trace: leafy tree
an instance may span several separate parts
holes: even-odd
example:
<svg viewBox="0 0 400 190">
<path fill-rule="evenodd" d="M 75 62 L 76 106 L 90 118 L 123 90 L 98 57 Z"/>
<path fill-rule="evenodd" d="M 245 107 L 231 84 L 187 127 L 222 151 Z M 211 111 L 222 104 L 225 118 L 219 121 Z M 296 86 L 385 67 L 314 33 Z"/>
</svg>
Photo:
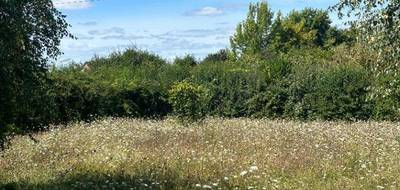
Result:
<svg viewBox="0 0 400 190">
<path fill-rule="evenodd" d="M 310 46 L 323 47 L 327 40 L 331 22 L 327 11 L 316 9 L 307 8 L 300 11 L 292 10 L 287 17 L 283 17 L 279 11 L 273 26 L 273 45 L 274 49 L 279 51 L 286 50 L 293 48 L 298 48 L 302 46 Z"/>
<path fill-rule="evenodd" d="M 190 66 L 188 67 L 194 66 L 198 63 L 197 62 L 194 56 L 190 55 L 187 55 L 181 58 L 182 57 L 176 57 L 174 61 L 174 64 L 181 66 L 186 66 L 184 67 Z"/>
<path fill-rule="evenodd" d="M 67 32 L 68 25 L 65 20 L 65 16 L 55 9 L 51 0 L 1 0 L 0 3 L 0 101 L 0 137 L 4 137 L 7 132 L 12 128 L 21 131 L 31 130 L 34 126 L 39 124 L 47 111 L 43 110 L 47 105 L 41 105 L 41 101 L 44 97 L 44 86 L 47 76 L 47 63 L 50 59 L 55 58 L 61 53 L 58 48 L 61 38 L 71 35 Z"/>
<path fill-rule="evenodd" d="M 209 54 L 204 58 L 203 62 L 222 62 L 228 60 L 229 56 L 229 51 L 225 49 L 222 49 L 218 51 L 219 52 Z"/>
<path fill-rule="evenodd" d="M 236 29 L 236 33 L 230 39 L 232 50 L 235 56 L 239 57 L 244 54 L 250 54 L 250 55 L 266 53 L 268 50 L 267 48 L 271 39 L 272 22 L 273 14 L 268 5 L 267 2 L 261 2 L 254 4 L 250 4 L 248 14 L 246 20 L 238 24 Z"/>
<path fill-rule="evenodd" d="M 325 47 L 328 47 L 337 46 L 341 44 L 354 45 L 356 41 L 357 35 L 357 30 L 353 27 L 348 28 L 344 29 L 340 29 L 336 27 L 331 27 L 327 32 L 327 39 L 324 44 Z"/>
<path fill-rule="evenodd" d="M 359 43 L 371 54 L 375 54 L 376 59 L 368 65 L 375 74 L 377 83 L 371 87 L 371 99 L 377 99 L 379 106 L 379 98 L 383 102 L 389 99 L 399 100 L 400 95 L 399 86 L 400 88 L 400 83 L 398 79 L 398 73 L 400 70 L 400 0 L 340 0 L 339 3 L 332 7 L 332 10 L 336 10 L 341 18 L 347 16 L 354 19 L 348 22 L 357 27 L 360 34 L 359 37 Z M 393 106 L 383 106 L 390 109 L 389 111 L 385 111 L 385 113 L 396 113 L 393 115 L 400 115 L 400 111 L 398 108 L 398 101 L 394 101 L 395 103 L 389 105 Z"/>
<path fill-rule="evenodd" d="M 374 70 L 379 72 L 376 74 L 385 74 L 394 73 L 398 71 L 400 67 L 400 1 L 396 0 L 340 0 L 339 3 L 332 7 L 332 10 L 337 10 L 341 19 L 346 15 L 351 18 L 356 18 L 348 22 L 356 26 L 360 32 L 360 41 L 365 44 L 365 48 L 369 48 L 373 52 L 377 52 L 378 55 L 376 64 Z"/>
</svg>

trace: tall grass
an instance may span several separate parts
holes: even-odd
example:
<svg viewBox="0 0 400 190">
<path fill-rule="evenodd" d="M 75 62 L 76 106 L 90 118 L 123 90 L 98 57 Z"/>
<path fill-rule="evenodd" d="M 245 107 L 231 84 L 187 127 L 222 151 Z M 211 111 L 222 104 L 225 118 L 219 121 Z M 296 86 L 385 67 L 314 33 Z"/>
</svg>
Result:
<svg viewBox="0 0 400 190">
<path fill-rule="evenodd" d="M 72 124 L 66 128 L 57 128 L 32 136 L 39 141 L 33 142 L 29 136 L 20 136 L 13 139 L 10 148 L 0 154 L 0 182 L 4 189 L 215 189 L 400 189 L 400 128 L 398 123 L 358 122 L 354 123 L 340 122 L 307 122 L 236 119 L 209 119 L 189 127 L 184 127 L 172 120 L 161 121 L 121 119 L 104 119 L 88 124 Z"/>
</svg>

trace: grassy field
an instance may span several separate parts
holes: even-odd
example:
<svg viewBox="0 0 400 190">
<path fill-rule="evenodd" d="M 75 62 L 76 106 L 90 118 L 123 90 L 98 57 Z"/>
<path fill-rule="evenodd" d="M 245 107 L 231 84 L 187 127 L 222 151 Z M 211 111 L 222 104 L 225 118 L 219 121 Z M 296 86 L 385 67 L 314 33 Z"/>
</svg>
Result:
<svg viewBox="0 0 400 190">
<path fill-rule="evenodd" d="M 3 189 L 213 189 L 400 189 L 400 128 L 398 123 L 359 122 L 355 123 L 333 122 L 318 122 L 304 123 L 300 122 L 240 119 L 225 120 L 219 119 L 209 119 L 202 123 L 184 128 L 172 120 L 156 121 L 119 119 L 105 119 L 89 124 L 73 124 L 65 128 L 55 128 L 49 132 L 33 135 L 39 142 L 35 142 L 26 136 L 15 137 L 9 149 L 1 153 L 0 162 L 0 183 Z"/>
</svg>

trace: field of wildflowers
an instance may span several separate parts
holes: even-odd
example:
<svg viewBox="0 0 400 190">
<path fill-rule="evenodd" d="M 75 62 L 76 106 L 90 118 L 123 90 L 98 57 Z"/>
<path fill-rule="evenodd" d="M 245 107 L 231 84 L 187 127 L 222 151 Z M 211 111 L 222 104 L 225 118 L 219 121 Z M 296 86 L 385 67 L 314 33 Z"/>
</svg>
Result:
<svg viewBox="0 0 400 190">
<path fill-rule="evenodd" d="M 81 123 L 72 124 L 67 127 L 55 127 L 49 131 L 33 135 L 37 142 L 26 136 L 18 136 L 12 140 L 9 148 L 0 154 L 0 189 L 154 189 L 307 189 L 400 189 L 400 123 L 379 122 L 308 122 L 241 119 L 210 119 L 189 127 L 184 127 L 170 118 L 163 121 L 125 119 L 104 119 L 88 124 Z"/>
</svg>

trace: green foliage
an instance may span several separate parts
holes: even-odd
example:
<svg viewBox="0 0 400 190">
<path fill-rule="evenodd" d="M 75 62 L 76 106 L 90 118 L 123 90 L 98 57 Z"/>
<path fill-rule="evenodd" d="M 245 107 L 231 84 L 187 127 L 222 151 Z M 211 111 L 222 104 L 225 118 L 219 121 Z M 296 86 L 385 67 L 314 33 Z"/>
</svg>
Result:
<svg viewBox="0 0 400 190">
<path fill-rule="evenodd" d="M 327 13 L 329 12 L 316 9 L 307 8 L 301 11 L 292 11 L 283 22 L 283 25 L 289 29 L 288 32 L 294 33 L 294 38 L 298 38 L 299 44 L 310 44 L 321 47 L 324 46 L 327 36 L 327 32 L 330 28 L 331 21 Z"/>
<path fill-rule="evenodd" d="M 331 68 L 322 68 L 314 66 L 304 67 L 300 69 L 296 69 L 296 73 L 292 75 L 291 83 L 289 89 L 289 99 L 285 111 L 287 116 L 300 119 L 311 119 L 334 120 L 340 119 L 347 120 L 365 120 L 370 118 L 373 107 L 371 103 L 366 101 L 368 92 L 367 89 L 370 84 L 367 76 L 367 72 L 361 68 L 344 66 L 339 66 Z"/>
<path fill-rule="evenodd" d="M 307 8 L 299 11 L 293 10 L 286 16 L 282 16 L 281 12 L 278 13 L 273 25 L 271 47 L 274 51 L 282 51 L 287 52 L 293 49 L 316 47 L 321 48 L 327 48 L 345 43 L 352 43 L 356 39 L 352 29 L 340 29 L 331 26 L 331 21 L 327 11 L 317 9 Z"/>
<path fill-rule="evenodd" d="M 348 30 L 331 27 L 331 21 L 327 11 L 317 9 L 307 8 L 299 11 L 293 10 L 286 17 L 279 11 L 273 20 L 273 13 L 268 7 L 266 2 L 259 3 L 250 5 L 248 14 L 246 20 L 239 24 L 236 29 L 236 32 L 231 39 L 231 45 L 234 55 L 238 58 L 244 55 L 270 57 L 275 52 L 287 52 L 293 49 L 316 47 L 321 48 L 336 46 L 343 43 L 350 43 L 354 41 L 354 35 Z"/>
<path fill-rule="evenodd" d="M 325 47 L 335 47 L 342 44 L 351 45 L 353 46 L 355 44 L 357 35 L 357 30 L 353 27 L 351 27 L 347 29 L 340 29 L 335 27 L 331 27 L 327 32 L 327 39 L 324 44 Z"/>
<path fill-rule="evenodd" d="M 400 69 L 400 1 L 396 0 L 346 0 L 342 0 L 331 8 L 337 10 L 340 17 L 347 16 L 353 19 L 349 22 L 353 25 L 358 27 L 357 28 L 360 33 L 359 38 L 359 42 L 363 44 L 363 48 L 367 49 L 370 54 L 376 54 L 373 66 L 371 68 L 375 75 L 379 78 L 383 75 L 389 75 L 395 79 Z M 388 83 L 388 86 L 374 86 L 372 92 L 372 96 L 382 96 L 381 91 L 396 91 L 397 87 L 395 83 Z"/>
<path fill-rule="evenodd" d="M 173 63 L 180 66 L 185 67 L 191 67 L 196 65 L 197 63 L 197 62 L 194 56 L 190 55 L 187 55 L 183 57 L 176 57 Z"/>
<path fill-rule="evenodd" d="M 61 38 L 69 36 L 67 29 L 68 25 L 65 20 L 65 17 L 58 11 L 54 7 L 51 0 L 34 0 L 6 1 L 2 0 L 0 4 L 0 64 L 0 145 L 3 138 L 8 131 L 8 126 L 12 126 L 19 132 L 25 132 L 35 130 L 37 126 L 41 126 L 46 124 L 48 119 L 48 108 L 45 103 L 47 102 L 46 91 L 48 87 L 47 72 L 47 61 L 51 58 L 56 58 L 60 53 L 58 48 Z"/>
<path fill-rule="evenodd" d="M 371 118 L 379 120 L 398 120 L 400 116 L 400 80 L 395 72 L 398 65 L 398 16 L 398 2 L 390 1 L 373 8 L 375 1 L 341 1 L 335 8 L 342 12 L 348 7 L 355 9 L 349 12 L 360 11 L 366 17 L 348 29 L 340 29 L 330 26 L 331 21 L 326 11 L 309 8 L 284 15 L 279 11 L 274 19 L 273 13 L 266 2 L 251 4 L 246 20 L 239 24 L 235 33 L 231 39 L 231 49 L 223 50 L 209 55 L 201 62 L 191 55 L 176 58 L 171 64 L 157 55 L 134 48 L 114 53 L 106 57 L 96 57 L 82 65 L 76 64 L 48 71 L 46 63 L 51 58 L 55 58 L 60 53 L 57 47 L 62 37 L 69 36 L 64 18 L 52 5 L 50 0 L 30 1 L 0 1 L 0 14 L 4 15 L 0 21 L 0 54 L 0 82 L 0 139 L 5 139 L 8 134 L 27 132 L 39 129 L 51 123 L 67 123 L 73 121 L 90 121 L 99 117 L 126 117 L 159 118 L 172 113 L 182 121 L 194 122 L 202 119 L 207 115 L 221 117 L 252 117 L 285 118 L 307 120 L 366 120 Z M 48 19 L 36 19 L 44 15 Z M 361 41 L 355 40 L 365 34 Z M 388 30 L 381 27 L 387 27 L 393 30 Z"/>
<path fill-rule="evenodd" d="M 126 53 L 119 54 L 121 58 L 114 54 L 108 58 L 96 59 L 90 61 L 83 66 L 73 66 L 52 71 L 53 89 L 52 88 L 56 116 L 52 117 L 55 123 L 84 120 L 89 121 L 99 117 L 109 116 L 118 117 L 161 117 L 170 112 L 171 108 L 167 101 L 167 90 L 179 77 L 178 70 L 172 69 L 176 72 L 172 74 L 169 73 L 171 66 L 159 60 L 154 64 L 156 62 L 148 62 L 148 64 L 137 62 L 130 63 L 129 60 L 137 60 L 143 57 L 156 57 L 145 52 L 133 50 L 128 50 L 131 54 L 135 54 L 140 58 L 131 57 L 124 62 L 119 63 L 113 61 L 126 59 Z M 165 80 L 167 78 L 172 81 Z"/>
<path fill-rule="evenodd" d="M 246 20 L 239 24 L 236 29 L 236 33 L 230 39 L 232 50 L 235 56 L 239 57 L 244 54 L 248 54 L 253 55 L 267 52 L 267 48 L 271 39 L 270 32 L 271 34 L 273 13 L 269 8 L 268 3 L 264 1 L 254 4 L 250 4 L 248 14 Z"/>
<path fill-rule="evenodd" d="M 229 54 L 230 54 L 229 50 L 223 49 L 219 50 L 218 52 L 209 54 L 206 56 L 202 62 L 204 63 L 207 62 L 214 62 L 214 63 L 227 61 L 229 58 Z"/>
<path fill-rule="evenodd" d="M 259 77 L 256 88 L 253 89 L 254 92 L 251 98 L 247 101 L 248 109 L 249 116 L 260 117 L 275 118 L 284 117 L 284 108 L 288 98 L 288 78 L 292 72 L 292 64 L 282 59 L 272 59 L 274 60 L 265 61 L 255 68 L 258 73 Z"/>
<path fill-rule="evenodd" d="M 93 118 L 105 116 L 130 117 L 142 117 L 163 116 L 172 113 L 183 121 L 196 121 L 207 115 L 221 117 L 258 117 L 277 118 L 339 120 L 365 120 L 371 118 L 375 109 L 375 101 L 366 101 L 368 92 L 367 88 L 372 84 L 368 72 L 361 66 L 346 59 L 346 64 L 341 65 L 340 58 L 335 58 L 336 51 L 314 48 L 307 50 L 292 50 L 286 53 L 267 60 L 256 56 L 245 55 L 239 60 L 229 60 L 222 62 L 205 62 L 189 67 L 176 64 L 165 64 L 158 66 L 151 64 L 141 64 L 133 67 L 129 64 L 117 65 L 107 65 L 107 59 L 102 63 L 91 63 L 97 66 L 88 71 L 82 70 L 82 67 L 72 67 L 53 72 L 53 79 L 58 85 L 55 101 L 58 106 L 59 121 L 80 120 L 89 120 Z M 376 114 L 376 119 L 381 117 Z"/>
<path fill-rule="evenodd" d="M 382 75 L 376 80 L 376 84 L 373 85 L 375 88 L 380 87 L 379 89 L 373 89 L 378 91 L 380 93 L 370 98 L 376 102 L 374 113 L 374 119 L 385 120 L 390 120 L 394 121 L 399 120 L 400 116 L 400 83 L 399 76 L 394 77 L 390 75 Z M 386 87 L 391 86 L 391 89 Z"/>
<path fill-rule="evenodd" d="M 166 64 L 166 61 L 164 60 L 160 57 L 154 54 L 152 54 L 146 51 L 140 50 L 136 48 L 129 48 L 121 52 L 115 52 L 113 53 L 109 56 L 105 58 L 96 57 L 86 63 L 87 67 L 85 68 L 88 72 L 92 69 L 97 69 L 103 67 L 117 66 L 122 67 L 136 67 L 146 65 L 151 65 L 160 66 Z"/>
<path fill-rule="evenodd" d="M 173 107 L 174 113 L 182 122 L 194 122 L 203 119 L 206 115 L 204 108 L 204 106 L 207 102 L 207 90 L 203 86 L 194 84 L 187 81 L 184 81 L 174 84 L 169 91 L 169 101 Z"/>
</svg>

